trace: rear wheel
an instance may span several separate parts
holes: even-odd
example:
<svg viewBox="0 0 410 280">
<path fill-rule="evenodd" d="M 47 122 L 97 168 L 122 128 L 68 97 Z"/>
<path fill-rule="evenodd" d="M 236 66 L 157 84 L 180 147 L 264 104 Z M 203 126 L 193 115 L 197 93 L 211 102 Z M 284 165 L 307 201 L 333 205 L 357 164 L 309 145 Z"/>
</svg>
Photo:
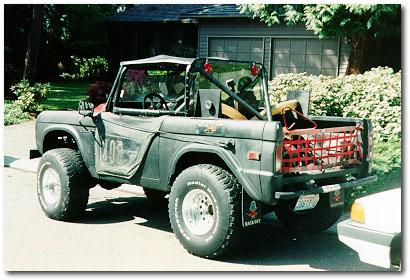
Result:
<svg viewBox="0 0 410 280">
<path fill-rule="evenodd" d="M 221 168 L 210 164 L 204 164 L 191 167 L 183 171 L 177 178 L 171 190 L 169 202 L 169 215 L 172 228 L 176 236 L 184 247 L 192 254 L 207 258 L 215 258 L 225 253 L 235 246 L 239 240 L 242 227 L 241 223 L 240 186 L 237 180 L 233 175 Z"/>
<path fill-rule="evenodd" d="M 276 215 L 279 221 L 284 225 L 303 232 L 316 232 L 325 230 L 337 222 L 337 221 L 341 216 L 343 212 L 343 207 L 330 208 L 329 199 L 329 193 L 321 194 L 317 205 L 312 209 L 300 211 L 295 211 L 294 209 L 297 199 L 280 200 L 275 210 Z"/>
<path fill-rule="evenodd" d="M 42 208 L 46 215 L 51 218 L 57 220 L 72 220 L 84 211 L 87 205 L 89 194 L 89 189 L 91 185 L 91 178 L 80 154 L 74 150 L 65 148 L 54 149 L 47 152 L 43 155 L 40 161 L 37 174 L 37 192 L 39 201 Z"/>
</svg>

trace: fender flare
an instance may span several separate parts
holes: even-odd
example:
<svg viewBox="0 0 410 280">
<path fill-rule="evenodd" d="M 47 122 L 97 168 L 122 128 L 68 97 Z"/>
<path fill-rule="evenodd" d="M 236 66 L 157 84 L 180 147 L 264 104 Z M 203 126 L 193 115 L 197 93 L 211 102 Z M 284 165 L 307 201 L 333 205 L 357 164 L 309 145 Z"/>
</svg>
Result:
<svg viewBox="0 0 410 280">
<path fill-rule="evenodd" d="M 175 173 L 176 167 L 181 157 L 190 152 L 195 153 L 211 153 L 216 155 L 222 159 L 226 164 L 235 177 L 236 177 L 243 188 L 253 200 L 262 200 L 262 194 L 260 190 L 260 185 L 256 186 L 258 190 L 252 187 L 252 184 L 242 171 L 242 169 L 236 160 L 224 148 L 215 146 L 209 146 L 209 145 L 193 143 L 185 146 L 176 153 L 171 163 L 170 171 L 167 179 L 169 185 L 171 180 L 171 176 Z"/>
<path fill-rule="evenodd" d="M 39 147 L 40 152 L 44 154 L 44 141 L 49 133 L 51 133 L 55 131 L 61 131 L 65 132 L 69 134 L 73 137 L 76 142 L 81 155 L 83 155 L 84 147 L 83 143 L 80 140 L 81 138 L 78 131 L 71 125 L 65 125 L 60 124 L 56 125 L 51 125 L 46 128 L 43 133 L 43 135 L 41 141 L 41 147 Z M 86 159 L 83 160 L 86 162 Z"/>
</svg>

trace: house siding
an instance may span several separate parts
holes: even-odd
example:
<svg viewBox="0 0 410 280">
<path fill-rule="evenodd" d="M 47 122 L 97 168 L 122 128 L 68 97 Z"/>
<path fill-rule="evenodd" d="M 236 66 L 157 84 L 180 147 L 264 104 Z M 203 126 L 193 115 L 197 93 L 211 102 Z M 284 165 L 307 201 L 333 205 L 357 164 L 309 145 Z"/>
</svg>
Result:
<svg viewBox="0 0 410 280">
<path fill-rule="evenodd" d="M 263 63 L 272 77 L 272 39 L 279 38 L 300 39 L 307 38 L 316 39 L 319 37 L 311 31 L 306 30 L 304 25 L 298 25 L 291 27 L 284 24 L 268 26 L 264 23 L 259 21 L 246 18 L 200 18 L 198 25 L 198 56 L 205 57 L 209 55 L 210 39 L 215 38 L 247 38 L 251 39 L 258 38 L 263 40 Z M 344 75 L 347 65 L 348 58 L 350 50 L 350 46 L 341 40 L 337 71 L 339 75 Z"/>
</svg>

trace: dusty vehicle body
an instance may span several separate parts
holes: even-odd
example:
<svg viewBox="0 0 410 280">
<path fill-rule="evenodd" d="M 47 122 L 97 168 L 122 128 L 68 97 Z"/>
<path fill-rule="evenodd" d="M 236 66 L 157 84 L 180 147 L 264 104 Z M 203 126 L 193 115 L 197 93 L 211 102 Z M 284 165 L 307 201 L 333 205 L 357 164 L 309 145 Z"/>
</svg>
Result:
<svg viewBox="0 0 410 280">
<path fill-rule="evenodd" d="M 122 62 L 103 112 L 94 112 L 92 104 L 80 101 L 79 112 L 67 111 L 42 112 L 38 117 L 36 127 L 37 149 L 43 155 L 38 171 L 38 193 L 41 206 L 49 217 L 59 220 L 72 219 L 85 209 L 88 197 L 88 189 L 98 184 L 108 189 L 125 183 L 143 186 L 148 198 L 160 202 L 169 193 L 169 214 L 172 227 L 178 239 L 189 252 L 204 257 L 216 257 L 232 248 L 240 238 L 243 228 L 260 224 L 262 211 L 274 210 L 282 223 L 300 230 L 311 231 L 323 230 L 335 223 L 342 213 L 343 203 L 343 189 L 377 180 L 371 175 L 372 133 L 370 121 L 361 119 L 309 116 L 309 95 L 305 92 L 289 94 L 289 101 L 275 106 L 270 105 L 267 89 L 266 71 L 262 64 L 251 62 L 239 62 L 216 58 L 202 58 L 196 59 L 158 56 L 152 58 Z"/>
</svg>

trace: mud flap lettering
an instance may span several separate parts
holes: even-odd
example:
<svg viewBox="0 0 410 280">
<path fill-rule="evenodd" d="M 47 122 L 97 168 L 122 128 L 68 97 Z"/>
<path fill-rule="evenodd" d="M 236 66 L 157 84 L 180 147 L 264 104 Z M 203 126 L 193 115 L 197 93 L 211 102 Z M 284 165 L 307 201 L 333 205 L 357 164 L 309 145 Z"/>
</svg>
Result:
<svg viewBox="0 0 410 280">
<path fill-rule="evenodd" d="M 344 205 L 344 191 L 342 188 L 341 190 L 337 190 L 329 193 L 329 202 L 330 208 L 341 207 Z"/>
<path fill-rule="evenodd" d="M 244 228 L 256 225 L 261 223 L 262 211 L 262 205 L 260 201 L 253 200 L 246 192 L 243 188 L 242 191 L 242 225 Z"/>
</svg>

